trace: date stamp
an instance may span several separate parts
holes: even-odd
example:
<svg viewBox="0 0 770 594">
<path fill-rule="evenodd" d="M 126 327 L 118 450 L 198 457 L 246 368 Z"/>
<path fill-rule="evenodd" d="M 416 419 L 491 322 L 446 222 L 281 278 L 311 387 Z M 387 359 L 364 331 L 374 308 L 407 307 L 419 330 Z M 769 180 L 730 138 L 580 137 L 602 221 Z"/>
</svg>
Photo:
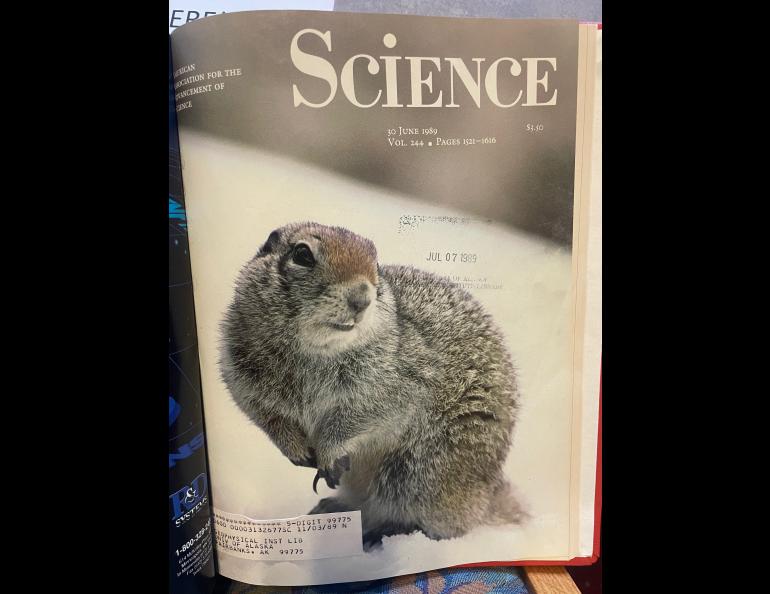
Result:
<svg viewBox="0 0 770 594">
<path fill-rule="evenodd" d="M 475 253 L 453 252 L 445 252 L 433 251 L 428 253 L 426 261 L 431 262 L 437 262 L 454 263 L 458 262 L 463 263 L 477 263 L 478 259 L 478 255 Z"/>
</svg>

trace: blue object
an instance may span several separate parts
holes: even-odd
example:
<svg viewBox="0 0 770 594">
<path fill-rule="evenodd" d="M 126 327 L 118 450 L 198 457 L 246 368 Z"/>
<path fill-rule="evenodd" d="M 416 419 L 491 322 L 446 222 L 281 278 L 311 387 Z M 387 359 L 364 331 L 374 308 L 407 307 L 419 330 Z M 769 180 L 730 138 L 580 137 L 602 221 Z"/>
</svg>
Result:
<svg viewBox="0 0 770 594">
<path fill-rule="evenodd" d="M 234 582 L 229 587 L 228 594 L 340 594 L 352 592 L 363 594 L 530 594 L 517 568 L 513 567 L 478 567 L 476 568 L 449 568 L 369 582 L 357 582 L 325 585 L 321 586 L 283 587 L 255 586 Z"/>
</svg>

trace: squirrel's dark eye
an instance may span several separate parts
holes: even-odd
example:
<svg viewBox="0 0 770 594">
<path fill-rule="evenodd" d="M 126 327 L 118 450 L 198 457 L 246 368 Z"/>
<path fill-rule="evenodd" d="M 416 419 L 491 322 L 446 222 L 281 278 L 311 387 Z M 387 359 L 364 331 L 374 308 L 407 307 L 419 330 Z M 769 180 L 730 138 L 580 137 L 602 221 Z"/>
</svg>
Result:
<svg viewBox="0 0 770 594">
<path fill-rule="evenodd" d="M 312 268 L 315 264 L 315 259 L 309 246 L 303 243 L 299 243 L 294 248 L 292 258 L 293 262 L 301 266 Z"/>
</svg>

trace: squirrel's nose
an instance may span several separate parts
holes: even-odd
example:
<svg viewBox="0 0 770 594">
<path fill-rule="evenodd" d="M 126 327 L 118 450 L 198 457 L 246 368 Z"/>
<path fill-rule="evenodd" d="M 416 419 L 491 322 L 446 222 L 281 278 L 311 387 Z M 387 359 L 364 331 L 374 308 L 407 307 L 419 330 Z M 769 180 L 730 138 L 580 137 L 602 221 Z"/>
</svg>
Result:
<svg viewBox="0 0 770 594">
<path fill-rule="evenodd" d="M 357 314 L 362 312 L 370 305 L 371 301 L 368 294 L 368 288 L 364 283 L 358 287 L 359 288 L 348 295 L 347 300 L 349 307 Z"/>
</svg>

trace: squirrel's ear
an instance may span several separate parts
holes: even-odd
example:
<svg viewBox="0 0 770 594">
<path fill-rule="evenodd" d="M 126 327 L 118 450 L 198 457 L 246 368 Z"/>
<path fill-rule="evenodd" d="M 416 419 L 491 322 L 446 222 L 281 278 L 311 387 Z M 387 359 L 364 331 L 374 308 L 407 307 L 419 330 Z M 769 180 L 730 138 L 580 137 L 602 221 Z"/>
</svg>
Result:
<svg viewBox="0 0 770 594">
<path fill-rule="evenodd" d="M 264 245 L 260 249 L 257 255 L 257 257 L 263 256 L 274 252 L 280 240 L 280 232 L 281 231 L 277 230 L 272 231 Z"/>
</svg>

